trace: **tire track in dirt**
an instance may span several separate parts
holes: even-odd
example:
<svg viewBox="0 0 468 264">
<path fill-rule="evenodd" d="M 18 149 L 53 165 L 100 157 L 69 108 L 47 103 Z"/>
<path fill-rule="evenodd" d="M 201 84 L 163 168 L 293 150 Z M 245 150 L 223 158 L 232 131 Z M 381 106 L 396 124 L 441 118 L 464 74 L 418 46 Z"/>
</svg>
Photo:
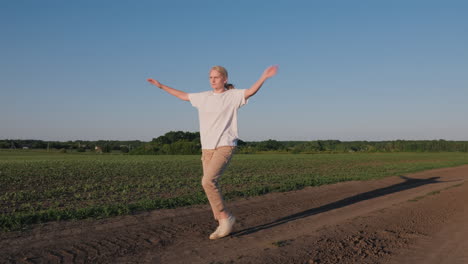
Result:
<svg viewBox="0 0 468 264">
<path fill-rule="evenodd" d="M 0 234 L 0 263 L 97 263 L 109 262 L 132 263 L 209 263 L 213 261 L 220 263 L 328 263 L 359 261 L 363 263 L 377 263 L 396 255 L 398 250 L 433 234 L 421 227 L 437 226 L 456 212 L 455 207 L 440 208 L 446 217 L 422 210 L 419 206 L 448 194 L 457 192 L 457 188 L 446 189 L 467 179 L 468 166 L 439 169 L 403 176 L 363 182 L 349 182 L 317 187 L 309 187 L 299 191 L 269 194 L 259 197 L 238 200 L 227 203 L 238 219 L 234 234 L 227 238 L 211 242 L 207 237 L 217 226 L 207 205 L 167 210 L 163 210 L 107 219 L 51 223 L 36 227 L 29 231 L 4 233 Z M 407 201 L 418 197 L 425 197 L 415 202 Z M 439 190 L 437 195 L 426 195 Z"/>
</svg>

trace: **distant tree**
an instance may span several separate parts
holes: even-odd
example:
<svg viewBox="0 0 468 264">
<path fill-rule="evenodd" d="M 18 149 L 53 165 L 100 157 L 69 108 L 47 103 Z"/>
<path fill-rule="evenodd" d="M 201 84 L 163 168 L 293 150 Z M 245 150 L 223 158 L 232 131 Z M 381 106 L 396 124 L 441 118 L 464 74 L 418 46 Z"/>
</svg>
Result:
<svg viewBox="0 0 468 264">
<path fill-rule="evenodd" d="M 32 141 L 31 147 L 35 149 L 43 149 L 47 148 L 47 143 L 43 141 L 34 141 L 33 143 Z"/>
<path fill-rule="evenodd" d="M 10 144 L 8 142 L 4 141 L 0 141 L 0 148 L 6 149 L 10 147 Z"/>
<path fill-rule="evenodd" d="M 86 149 L 82 147 L 78 147 L 80 148 L 77 148 L 77 152 L 85 152 L 86 150 Z"/>
<path fill-rule="evenodd" d="M 124 153 L 128 153 L 129 152 L 129 148 L 126 146 L 122 146 L 120 149 L 121 152 Z"/>
<path fill-rule="evenodd" d="M 171 142 L 169 138 L 164 135 L 162 136 L 157 137 L 159 138 L 153 138 L 153 140 L 151 142 L 159 145 L 170 144 Z"/>
<path fill-rule="evenodd" d="M 169 144 L 170 144 L 181 141 L 191 142 L 196 141 L 200 139 L 200 135 L 199 132 L 191 132 L 175 131 L 171 131 L 169 132 L 168 132 L 164 135 L 157 138 L 153 138 L 152 143 L 160 145 Z"/>
<path fill-rule="evenodd" d="M 237 144 L 238 147 L 242 147 L 247 145 L 248 144 L 244 141 L 240 139 L 238 139 Z"/>
<path fill-rule="evenodd" d="M 259 151 L 260 151 L 279 150 L 284 148 L 283 144 L 281 142 L 274 140 L 270 139 L 268 140 L 259 142 L 256 147 Z"/>
<path fill-rule="evenodd" d="M 110 144 L 105 144 L 102 148 L 102 152 L 106 153 L 110 153 L 112 149 Z"/>
</svg>

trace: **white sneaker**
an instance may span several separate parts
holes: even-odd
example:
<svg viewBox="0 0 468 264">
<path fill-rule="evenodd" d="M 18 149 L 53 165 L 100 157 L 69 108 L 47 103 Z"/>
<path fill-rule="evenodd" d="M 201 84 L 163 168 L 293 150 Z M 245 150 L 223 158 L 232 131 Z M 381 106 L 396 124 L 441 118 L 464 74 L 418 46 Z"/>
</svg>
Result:
<svg viewBox="0 0 468 264">
<path fill-rule="evenodd" d="M 225 219 L 221 219 L 219 222 L 219 225 L 215 232 L 210 235 L 210 239 L 218 239 L 224 237 L 228 235 L 232 232 L 234 223 L 235 223 L 236 219 L 233 215 L 230 215 L 229 217 Z"/>
<path fill-rule="evenodd" d="M 210 233 L 210 237 L 209 238 L 213 240 L 219 238 L 219 235 L 218 235 L 220 228 L 220 226 L 218 226 L 216 230 L 211 234 Z"/>
</svg>

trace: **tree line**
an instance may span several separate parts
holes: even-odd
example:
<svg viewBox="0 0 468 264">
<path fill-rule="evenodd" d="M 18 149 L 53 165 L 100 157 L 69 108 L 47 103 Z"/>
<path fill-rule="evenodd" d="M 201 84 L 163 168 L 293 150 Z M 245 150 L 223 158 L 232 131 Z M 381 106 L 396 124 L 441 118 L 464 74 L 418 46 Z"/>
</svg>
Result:
<svg viewBox="0 0 468 264">
<path fill-rule="evenodd" d="M 269 140 L 253 142 L 238 141 L 238 153 L 263 153 L 267 152 L 294 153 L 337 153 L 360 152 L 468 152 L 468 141 L 428 140 L 405 140 L 383 141 L 351 141 L 329 140 L 301 141 L 280 141 L 269 139 Z M 6 149 L 15 148 L 46 149 L 54 149 L 83 151 L 93 151 L 97 145 L 104 152 L 120 151 L 124 153 L 139 155 L 145 154 L 150 155 L 197 154 L 201 154 L 200 132 L 171 131 L 163 135 L 153 139 L 149 142 L 145 142 L 137 140 L 133 141 L 108 141 L 104 140 L 92 141 L 68 141 L 64 142 L 54 141 L 30 140 L 0 140 L 0 148 Z"/>
<path fill-rule="evenodd" d="M 280 141 L 269 139 L 269 140 L 254 142 L 246 142 L 239 139 L 237 153 L 251 154 L 269 152 L 292 153 L 337 153 L 360 152 L 468 152 L 468 141 L 427 140 L 406 140 L 384 141 L 350 141 L 328 140 L 304 141 Z M 159 154 L 163 155 L 178 154 L 201 154 L 201 149 L 200 136 L 199 132 L 171 131 L 131 151 L 130 154 Z"/>
<path fill-rule="evenodd" d="M 157 138 L 153 138 L 152 141 L 130 151 L 130 154 L 154 154 L 167 155 L 180 154 L 182 155 L 197 154 L 201 153 L 201 149 L 200 132 L 195 132 L 171 131 Z"/>
<path fill-rule="evenodd" d="M 83 152 L 90 151 L 94 151 L 97 146 L 101 151 L 106 153 L 114 151 L 119 151 L 125 153 L 127 153 L 133 149 L 145 144 L 147 143 L 142 141 L 137 140 L 127 141 L 104 140 L 90 141 L 83 140 L 67 141 L 53 141 L 35 140 L 31 139 L 23 140 L 18 139 L 16 140 L 9 139 L 0 140 L 0 149 L 39 149 L 62 150 L 63 152 L 70 151 Z"/>
</svg>

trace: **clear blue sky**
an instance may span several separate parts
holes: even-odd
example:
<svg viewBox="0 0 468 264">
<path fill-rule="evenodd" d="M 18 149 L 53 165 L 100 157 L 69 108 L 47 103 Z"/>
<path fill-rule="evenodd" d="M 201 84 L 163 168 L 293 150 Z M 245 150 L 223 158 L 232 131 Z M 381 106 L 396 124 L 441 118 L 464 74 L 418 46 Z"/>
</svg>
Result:
<svg viewBox="0 0 468 264">
<path fill-rule="evenodd" d="M 428 139 L 468 140 L 468 1 L 384 1 L 377 0 L 355 1 L 226 1 L 65 1 L 1 0 L 0 17 L 0 95 L 0 139 L 87 140 L 150 140 L 172 130 L 198 131 L 197 111 L 191 105 L 167 94 L 146 82 L 149 77 L 180 90 L 194 92 L 209 90 L 208 71 L 212 65 L 223 65 L 228 69 L 230 80 L 238 88 L 249 88 L 269 65 L 280 64 L 278 75 L 267 81 L 258 93 L 239 112 L 239 133 L 242 140 L 314 140 L 318 139 L 361 140 Z"/>
</svg>

